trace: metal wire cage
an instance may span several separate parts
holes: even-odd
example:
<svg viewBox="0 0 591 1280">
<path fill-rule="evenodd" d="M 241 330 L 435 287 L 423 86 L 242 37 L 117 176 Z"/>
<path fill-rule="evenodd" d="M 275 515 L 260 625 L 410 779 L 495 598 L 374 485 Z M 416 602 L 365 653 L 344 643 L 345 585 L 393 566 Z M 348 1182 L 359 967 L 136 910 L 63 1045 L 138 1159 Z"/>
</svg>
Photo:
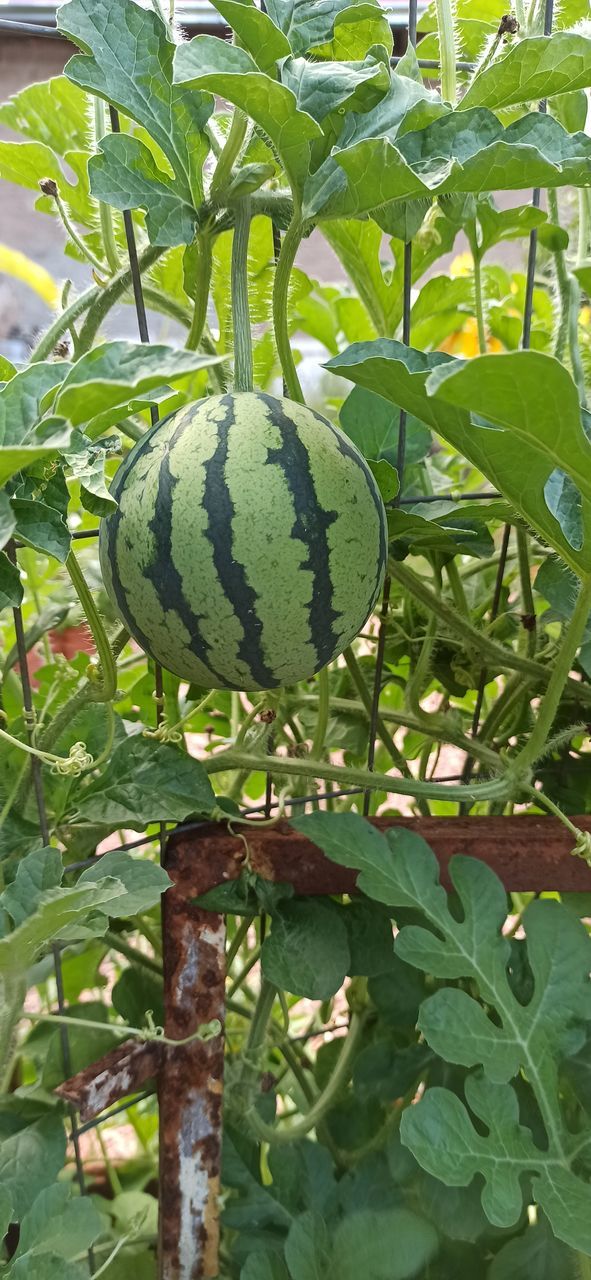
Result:
<svg viewBox="0 0 591 1280">
<path fill-rule="evenodd" d="M 117 1072 L 117 1049 L 102 1094 L 96 1094 L 107 1108 L 97 1116 L 80 1121 L 76 1106 L 69 1102 L 69 1123 L 78 1184 L 82 1195 L 86 1189 L 80 1137 L 154 1092 L 153 1086 L 141 1090 L 140 1083 L 157 1072 L 158 1064 L 152 1056 L 135 1074 L 136 1092 L 114 1107 L 107 1105 L 121 1087 Z M 217 1274 L 210 1238 L 197 1239 L 190 1257 L 183 1262 L 172 1261 L 165 1228 L 161 1243 L 160 1273 L 164 1280 L 197 1280 L 201 1276 Z M 367 765 L 370 771 L 374 766 L 380 699 L 383 681 L 390 583 L 386 579 L 380 614 L 368 736 Z M 150 342 L 149 330 L 131 211 L 123 215 L 139 337 L 142 343 Z M 28 667 L 22 610 L 19 606 L 13 610 L 28 745 L 33 745 L 32 721 L 33 703 Z M 522 344 L 523 349 L 530 347 L 537 248 L 537 231 L 533 229 L 529 238 Z M 0 32 L 7 36 L 23 34 L 51 39 L 60 38 L 55 26 L 4 18 L 0 20 Z M 402 339 L 409 345 L 411 320 L 412 242 L 404 250 Z M 32 776 L 42 843 L 49 844 L 50 834 L 39 759 L 32 755 Z M 309 800 L 355 796 L 362 798 L 364 814 L 368 815 L 370 793 L 358 787 L 300 796 L 281 804 L 303 808 Z M 497 617 L 509 545 L 510 525 L 504 526 L 491 617 Z M 52 947 L 59 1014 L 66 1012 L 60 944 Z M 169 1108 L 180 1077 L 172 1067 L 159 1089 L 160 1104 Z M 269 774 L 264 804 L 244 809 L 244 816 L 270 815 L 276 807 Z M 402 484 L 406 449 L 406 413 L 401 410 L 397 460 L 398 473 Z M 407 18 L 408 42 L 417 45 L 417 0 L 409 0 Z M 67 1026 L 60 1027 L 64 1072 L 70 1077 L 72 1066 Z M 482 672 L 474 711 L 473 732 L 478 730 L 487 676 Z M 443 495 L 406 498 L 401 489 L 395 501 L 399 505 L 440 500 Z M 157 717 L 161 717 L 162 670 L 155 666 L 155 686 Z M 553 0 L 545 0 L 545 34 L 551 33 L 553 21 Z M 98 535 L 98 528 L 72 533 L 73 539 L 90 539 Z M 187 914 L 182 927 L 195 932 L 199 923 L 194 914 Z M 143 836 L 120 847 L 124 851 L 145 845 L 148 839 Z M 68 872 L 75 872 L 96 861 L 97 857 L 69 865 Z M 419 67 L 435 72 L 439 64 L 434 60 L 419 60 Z M 113 133 L 120 129 L 117 109 L 109 108 Z M 499 495 L 488 491 L 469 494 L 471 500 L 486 499 Z M 92 1249 L 87 1257 L 90 1276 L 97 1270 Z M 86 1106 L 83 1087 L 76 1093 L 77 1106 Z M 539 208 L 541 193 L 538 188 L 532 192 L 532 204 Z M 9 556 L 16 565 L 18 545 L 9 546 Z M 459 61 L 458 70 L 472 70 L 473 63 Z M 165 829 L 160 830 L 161 852 L 164 857 Z M 158 409 L 151 407 L 152 424 L 158 420 Z M 187 828 L 178 835 L 177 844 L 191 831 Z M 275 232 L 275 248 L 280 247 L 280 232 Z M 190 888 L 197 892 L 200 883 L 192 882 Z M 540 101 L 539 111 L 546 111 L 545 103 Z M 208 1059 L 208 1071 L 213 1063 Z"/>
</svg>

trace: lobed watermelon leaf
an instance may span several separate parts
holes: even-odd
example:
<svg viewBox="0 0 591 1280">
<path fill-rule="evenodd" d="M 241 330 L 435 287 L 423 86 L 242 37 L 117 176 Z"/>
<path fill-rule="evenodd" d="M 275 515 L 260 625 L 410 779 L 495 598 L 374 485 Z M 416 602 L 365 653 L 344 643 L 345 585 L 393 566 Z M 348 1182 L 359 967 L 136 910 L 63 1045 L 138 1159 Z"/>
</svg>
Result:
<svg viewBox="0 0 591 1280">
<path fill-rule="evenodd" d="M 395 949 L 401 960 L 439 979 L 470 980 L 482 1004 L 464 988 L 442 986 L 420 1004 L 418 1026 L 428 1044 L 441 1058 L 474 1071 L 465 1078 L 465 1102 L 449 1090 L 435 1086 L 403 1114 L 400 1136 L 422 1166 L 449 1186 L 468 1186 L 476 1174 L 483 1176 L 482 1205 L 490 1221 L 501 1228 L 514 1225 L 522 1214 L 524 1174 L 532 1178 L 533 1195 L 547 1216 L 556 1236 L 578 1250 L 591 1254 L 591 1188 L 576 1163 L 589 1144 L 589 1137 L 570 1132 L 562 1111 L 559 1072 L 562 1060 L 580 1050 L 591 1015 L 591 942 L 583 925 L 556 901 L 533 901 L 523 914 L 528 960 L 533 979 L 529 998 L 517 997 L 510 971 L 510 941 L 501 934 L 506 915 L 506 894 L 498 878 L 484 863 L 463 856 L 451 859 L 449 871 L 460 909 L 450 910 L 435 856 L 422 838 L 408 830 L 392 829 L 382 836 L 358 815 L 314 813 L 292 821 L 292 825 L 319 846 L 329 859 L 359 870 L 358 889 L 395 910 L 412 910 L 425 923 L 402 926 Z M 533 1094 L 545 1129 L 545 1146 L 542 1150 L 521 1118 L 518 1097 L 513 1084 L 522 1074 Z M 485 1131 L 475 1126 L 472 1115 L 484 1123 Z"/>
<path fill-rule="evenodd" d="M 116 208 L 150 207 L 150 231 L 156 244 L 178 244 L 179 217 L 188 243 L 192 238 L 203 193 L 202 168 L 209 149 L 204 130 L 214 105 L 210 95 L 187 91 L 172 84 L 172 65 L 175 46 L 169 38 L 166 25 L 159 12 L 141 7 L 132 0 L 70 0 L 59 9 L 58 22 L 60 30 L 84 50 L 69 61 L 65 74 L 74 84 L 110 102 L 144 129 L 157 146 L 159 164 L 155 164 L 146 145 L 123 134 L 109 138 L 103 146 L 102 155 L 89 163 L 91 189 L 104 194 L 109 188 Z M 146 182 L 146 171 L 161 187 L 169 188 L 169 197 L 163 206 L 154 201 L 155 187 Z M 162 163 L 171 166 L 174 182 L 161 169 Z"/>
</svg>

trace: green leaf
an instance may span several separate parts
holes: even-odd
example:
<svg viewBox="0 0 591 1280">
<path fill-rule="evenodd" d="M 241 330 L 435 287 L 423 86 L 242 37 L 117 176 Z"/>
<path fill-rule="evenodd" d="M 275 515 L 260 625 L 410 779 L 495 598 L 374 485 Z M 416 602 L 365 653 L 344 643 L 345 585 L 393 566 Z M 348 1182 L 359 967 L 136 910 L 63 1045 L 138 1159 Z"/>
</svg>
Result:
<svg viewBox="0 0 591 1280">
<path fill-rule="evenodd" d="M 327 364 L 327 368 L 379 394 L 422 419 L 448 441 L 489 479 L 578 575 L 591 571 L 591 538 L 587 532 L 580 552 L 574 552 L 544 500 L 544 487 L 555 466 L 560 466 L 584 492 L 590 489 L 589 470 L 578 485 L 582 467 L 587 469 L 591 446 L 584 436 L 576 389 L 566 369 L 551 357 L 532 352 L 477 357 L 468 364 L 452 360 L 438 352 L 428 355 L 394 342 L 382 341 L 354 345 Z M 467 382 L 473 413 L 451 401 L 457 371 L 465 403 Z M 585 496 L 582 506 L 584 529 L 591 531 L 591 508 Z M 527 471 L 523 469 L 524 444 L 527 449 Z"/>
<path fill-rule="evenodd" d="M 0 354 L 0 380 L 3 382 L 9 381 L 17 372 L 16 367 L 4 356 Z"/>
<path fill-rule="evenodd" d="M 120 444 L 118 437 L 107 438 L 94 443 L 81 433 L 74 431 L 70 447 L 64 454 L 64 458 L 72 474 L 80 483 L 80 501 L 84 508 L 92 514 L 105 517 L 118 506 L 107 490 L 105 479 L 105 465 L 109 452 L 119 452 Z"/>
<path fill-rule="evenodd" d="M 370 56 L 362 62 L 356 63 L 332 62 L 310 62 L 303 58 L 286 58 L 281 67 L 281 81 L 294 93 L 299 110 L 305 112 L 319 123 L 339 108 L 343 111 L 365 112 L 371 109 L 383 96 L 389 87 L 390 79 L 389 70 L 382 61 Z"/>
<path fill-rule="evenodd" d="M 67 524 L 60 512 L 40 501 L 14 498 L 11 503 L 16 520 L 16 532 L 18 537 L 37 550 L 64 563 L 70 551 L 71 539 Z"/>
<path fill-rule="evenodd" d="M 346 928 L 342 920 L 328 904 L 316 899 L 290 901 L 277 907 L 273 916 L 271 933 L 263 944 L 261 962 L 264 976 L 279 987 L 310 999 L 323 1000 L 333 995 L 342 985 L 350 966 L 350 955 Z"/>
<path fill-rule="evenodd" d="M 543 211 L 531 205 L 518 206 L 507 209 L 497 209 L 491 198 L 478 201 L 476 212 L 479 228 L 479 249 L 482 255 L 496 244 L 508 239 L 514 239 L 529 235 L 534 228 L 538 228 L 546 223 L 548 217 Z"/>
<path fill-rule="evenodd" d="M 384 503 L 389 503 L 396 497 L 400 487 L 398 473 L 392 465 L 383 459 L 379 460 L 368 459 L 368 464 L 377 484 Z"/>
<path fill-rule="evenodd" d="M 555 32 L 549 36 L 526 37 L 511 45 L 506 53 L 476 75 L 459 104 L 460 111 L 482 105 L 495 110 L 588 87 L 591 83 L 591 38 L 575 32 Z"/>
<path fill-rule="evenodd" d="M 530 1226 L 520 1235 L 506 1243 L 495 1256 L 487 1273 L 487 1280 L 580 1280 L 580 1272 L 572 1251 L 555 1238 L 542 1217 L 535 1226 Z"/>
<path fill-rule="evenodd" d="M 339 1223 L 334 1234 L 333 1253 L 334 1274 L 341 1280 L 359 1280 L 360 1275 L 369 1280 L 408 1280 L 422 1273 L 438 1249 L 438 1236 L 432 1224 L 404 1207 L 376 1211 L 369 1209 L 349 1215 Z"/>
<path fill-rule="evenodd" d="M 4 484 L 13 475 L 37 460 L 53 457 L 60 446 L 69 443 L 70 433 L 65 424 L 46 422 L 40 429 L 41 404 L 47 394 L 61 383 L 71 366 L 60 362 L 34 363 L 13 377 L 0 391 L 0 485 Z"/>
<path fill-rule="evenodd" d="M 64 1163 L 66 1148 L 66 1137 L 60 1116 L 50 1114 L 23 1128 L 0 1142 L 0 1181 L 3 1189 L 12 1201 L 15 1218 L 19 1220 L 25 1215 L 39 1193 L 54 1183 Z"/>
<path fill-rule="evenodd" d="M 401 292 L 400 281 L 394 269 L 387 270 L 382 262 L 382 250 L 383 236 L 376 223 L 370 220 L 354 221 L 336 219 L 322 224 L 322 233 L 354 283 L 378 334 L 394 332 L 399 315 Z"/>
<path fill-rule="evenodd" d="M 281 1258 L 275 1253 L 258 1252 L 250 1253 L 240 1272 L 240 1280 L 290 1280 L 286 1267 Z"/>
<path fill-rule="evenodd" d="M 16 1259 L 12 1264 L 7 1274 L 9 1280 L 54 1280 L 57 1274 L 61 1280 L 85 1280 L 89 1270 L 82 1264 L 77 1264 L 70 1262 L 65 1263 L 59 1254 L 49 1253 L 31 1257 L 27 1256 Z"/>
<path fill-rule="evenodd" d="M 73 1260 L 93 1243 L 104 1229 L 102 1219 L 89 1197 L 73 1196 L 71 1188 L 68 1184 L 58 1183 L 45 1189 L 39 1194 L 21 1222 L 18 1248 L 15 1257 L 19 1258 L 25 1255 L 31 1259 L 36 1255 L 50 1253 L 65 1260 Z"/>
<path fill-rule="evenodd" d="M 190 814 L 210 814 L 215 804 L 215 797 L 208 778 L 199 762 L 172 746 L 139 736 L 127 737 L 115 750 L 107 766 L 99 777 L 76 793 L 75 801 L 78 813 L 85 821 L 105 823 L 114 829 L 122 825 L 143 831 L 148 823 L 158 821 L 180 822 Z"/>
<path fill-rule="evenodd" d="M 0 983 L 10 984 L 16 977 L 20 977 L 52 940 L 61 935 L 72 925 L 77 925 L 91 913 L 102 909 L 108 901 L 121 895 L 121 886 L 118 881 L 106 878 L 97 884 L 66 889 L 62 888 L 49 889 L 39 896 L 35 904 L 35 909 L 12 933 L 0 938 Z"/>
<path fill-rule="evenodd" d="M 23 588 L 18 568 L 8 558 L 4 552 L 0 552 L 0 610 L 10 607 L 18 607 L 23 598 Z"/>
<path fill-rule="evenodd" d="M 22 924 L 36 908 L 46 890 L 55 888 L 60 885 L 63 872 L 61 855 L 57 848 L 48 846 L 30 853 L 19 862 L 15 878 L 4 890 L 0 897 L 0 906 L 11 916 L 15 926 Z"/>
<path fill-rule="evenodd" d="M 544 487 L 544 499 L 549 510 L 558 522 L 569 545 L 576 551 L 580 551 L 584 541 L 584 532 L 582 514 L 582 502 L 581 495 L 577 487 L 570 478 L 561 469 L 557 468 L 550 475 Z"/>
<path fill-rule="evenodd" d="M 565 184 L 586 185 L 591 155 L 591 140 L 582 133 L 570 135 L 553 119 L 540 113 L 524 116 L 504 130 L 494 115 L 485 108 L 475 108 L 469 111 L 448 113 L 417 131 L 406 133 L 394 144 L 385 136 L 367 138 L 334 152 L 334 160 L 343 168 L 348 180 L 348 190 L 329 204 L 320 186 L 319 174 L 314 176 L 306 211 L 309 215 L 336 216 L 347 214 L 358 217 L 392 201 L 448 193 L 522 189 L 524 184 L 551 187 Z"/>
<path fill-rule="evenodd" d="M 98 858 L 95 866 L 86 869 L 79 878 L 78 885 L 102 882 L 105 876 L 112 877 L 119 881 L 123 889 L 121 894 L 109 900 L 108 914 L 113 917 L 125 917 L 139 914 L 158 904 L 162 895 L 172 882 L 163 868 L 145 858 L 134 857 L 124 852 L 111 852 Z"/>
<path fill-rule="evenodd" d="M 387 403 L 382 397 L 361 387 L 355 387 L 342 405 L 339 417 L 341 427 L 366 458 L 378 461 L 383 459 L 395 468 L 397 464 L 400 411 Z M 428 453 L 432 443 L 430 430 L 421 422 L 412 416 L 406 422 L 406 438 L 405 461 L 407 466 L 420 462 Z"/>
<path fill-rule="evenodd" d="M 325 1276 L 333 1274 L 330 1263 L 331 1249 L 330 1236 L 326 1224 L 321 1216 L 313 1211 L 308 1211 L 293 1220 L 285 1244 L 285 1257 L 292 1280 L 325 1280 Z"/>
<path fill-rule="evenodd" d="M 152 1013 L 156 1026 L 164 1025 L 163 988 L 162 978 L 140 966 L 134 964 L 125 969 L 113 987 L 112 996 L 113 1007 L 130 1026 L 139 1027 L 146 1025 L 146 1015 L 148 1011 Z"/>
<path fill-rule="evenodd" d="M 175 60 L 175 83 L 209 89 L 227 99 L 250 116 L 267 134 L 281 158 L 292 187 L 300 190 L 308 170 L 310 140 L 322 136 L 320 126 L 305 112 L 298 109 L 295 96 L 288 88 L 261 72 L 246 50 L 230 45 L 218 37 L 202 35 L 177 48 Z"/>
<path fill-rule="evenodd" d="M 0 490 L 0 547 L 4 547 L 12 535 L 15 529 L 16 521 L 10 500 L 5 490 Z"/>
<path fill-rule="evenodd" d="M 146 228 L 150 242 L 155 245 L 170 246 L 190 244 L 194 237 L 198 218 L 197 211 L 183 196 L 181 187 L 158 166 L 150 150 L 140 139 L 124 134 L 108 136 L 99 143 L 99 155 L 91 157 L 88 169 L 92 193 L 97 198 L 119 210 L 139 208 L 146 212 Z"/>
<path fill-rule="evenodd" d="M 534 1197 L 545 1212 L 556 1235 L 575 1248 L 591 1252 L 588 1186 L 571 1169 L 580 1138 L 569 1132 L 561 1112 L 558 1068 L 562 1058 L 577 1052 L 585 1038 L 584 1023 L 591 1021 L 591 942 L 583 925 L 555 900 L 534 900 L 523 915 L 528 961 L 533 977 L 530 1000 L 516 998 L 509 976 L 510 943 L 501 933 L 507 910 L 505 888 L 490 869 L 476 859 L 453 857 L 448 868 L 460 909 L 452 912 L 441 884 L 436 856 L 416 833 L 393 828 L 383 837 L 357 815 L 318 813 L 297 820 L 294 825 L 314 840 L 330 859 L 359 869 L 358 888 L 376 901 L 421 913 L 426 924 L 402 927 L 395 948 L 401 959 L 438 979 L 469 979 L 478 993 L 479 1001 L 465 989 L 441 987 L 420 1006 L 419 1027 L 427 1043 L 446 1060 L 469 1068 L 481 1065 L 485 1070 L 467 1077 L 465 1087 L 467 1105 L 486 1127 L 486 1136 L 476 1129 L 462 1101 L 455 1094 L 439 1088 L 427 1090 L 423 1099 L 404 1113 L 400 1135 L 424 1169 L 451 1186 L 467 1186 L 478 1172 L 486 1179 L 481 1199 L 487 1216 L 496 1226 L 513 1226 L 523 1210 L 522 1175 L 532 1173 Z M 531 1131 L 520 1124 L 518 1095 L 508 1082 L 523 1073 L 545 1124 L 548 1151 L 535 1144 Z"/>
<path fill-rule="evenodd" d="M 146 129 L 171 165 L 179 194 L 186 203 L 197 209 L 203 197 L 202 168 L 207 149 L 202 136 L 213 105 L 210 96 L 192 93 L 173 84 L 172 75 L 175 46 L 168 38 L 166 25 L 158 12 L 141 7 L 132 0 L 70 0 L 59 11 L 58 24 L 60 29 L 84 50 L 84 54 L 73 57 L 67 65 L 65 74 L 76 84 L 110 102 Z"/>
<path fill-rule="evenodd" d="M 383 18 L 381 14 L 375 12 L 376 0 L 360 5 L 350 0 L 268 0 L 267 11 L 273 20 L 287 36 L 295 54 L 304 54 L 314 49 L 316 57 L 319 56 L 318 47 L 329 43 L 335 35 L 335 25 L 340 17 L 346 22 L 354 21 L 356 15 L 365 18 L 369 17 L 377 21 Z M 378 37 L 370 39 L 368 44 L 379 43 Z"/>
<path fill-rule="evenodd" d="M 68 152 L 63 156 L 69 170 L 73 171 L 76 181 L 70 183 L 53 151 L 41 142 L 18 142 L 0 141 L 0 178 L 39 193 L 39 183 L 42 178 L 50 178 L 54 180 L 74 219 L 86 227 L 94 226 L 95 206 L 89 196 L 87 171 L 88 159 L 87 152 Z M 55 201 L 52 197 L 40 196 L 37 207 L 55 215 Z"/>
<path fill-rule="evenodd" d="M 82 356 L 72 368 L 61 386 L 53 408 L 75 426 L 89 424 L 93 435 L 111 426 L 124 416 L 130 401 L 135 401 L 165 383 L 220 362 L 221 357 L 212 357 L 157 344 L 144 345 L 121 340 L 101 344 Z"/>
<path fill-rule="evenodd" d="M 12 1198 L 8 1191 L 4 1186 L 0 1186 L 0 1235 L 3 1241 L 13 1218 L 13 1213 Z"/>
<path fill-rule="evenodd" d="M 271 75 L 275 75 L 277 62 L 293 52 L 288 38 L 267 13 L 241 0 L 213 0 L 215 6 L 239 38 L 240 43 L 249 53 L 263 72 Z"/>
<path fill-rule="evenodd" d="M 83 152 L 88 149 L 88 102 L 85 94 L 67 80 L 65 76 L 60 75 L 43 82 L 29 84 L 0 107 L 0 122 L 30 141 L 39 142 L 50 148 L 55 154 L 64 157 L 72 150 Z"/>
</svg>

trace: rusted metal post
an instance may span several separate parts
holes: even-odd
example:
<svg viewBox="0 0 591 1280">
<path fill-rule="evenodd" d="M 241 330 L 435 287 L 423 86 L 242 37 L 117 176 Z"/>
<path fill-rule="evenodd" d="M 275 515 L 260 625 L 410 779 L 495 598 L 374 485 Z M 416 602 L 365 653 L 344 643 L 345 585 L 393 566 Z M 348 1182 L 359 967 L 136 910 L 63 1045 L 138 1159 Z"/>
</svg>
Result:
<svg viewBox="0 0 591 1280">
<path fill-rule="evenodd" d="M 159 1280 L 201 1280 L 218 1275 L 218 1204 L 220 1180 L 224 1043 L 222 1033 L 213 1039 L 166 1047 L 158 1079 L 160 1150 L 160 1197 Z M 214 857 L 205 861 L 196 847 L 188 864 L 180 847 L 171 844 L 165 866 L 173 882 L 163 901 L 163 933 L 165 1036 L 180 1040 L 193 1035 L 199 1025 L 217 1018 L 223 1024 L 225 1008 L 225 918 L 191 905 L 190 899 L 225 877 L 225 867 Z"/>
</svg>

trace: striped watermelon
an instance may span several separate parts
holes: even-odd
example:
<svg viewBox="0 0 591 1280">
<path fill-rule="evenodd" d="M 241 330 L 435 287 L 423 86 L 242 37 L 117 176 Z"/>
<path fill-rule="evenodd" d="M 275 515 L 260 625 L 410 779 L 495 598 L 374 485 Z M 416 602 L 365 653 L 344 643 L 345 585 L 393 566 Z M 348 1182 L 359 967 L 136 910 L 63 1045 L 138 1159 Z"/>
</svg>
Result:
<svg viewBox="0 0 591 1280">
<path fill-rule="evenodd" d="M 145 434 L 119 470 L 111 490 L 119 509 L 102 521 L 100 540 L 101 567 L 106 588 L 127 628 L 148 654 L 182 678 L 206 687 L 251 690 L 287 686 L 313 674 L 341 653 L 364 624 L 378 598 L 385 571 L 387 536 L 385 510 L 373 477 L 361 455 L 345 435 L 309 408 L 261 393 L 244 393 L 210 397 L 180 410 Z"/>
</svg>

